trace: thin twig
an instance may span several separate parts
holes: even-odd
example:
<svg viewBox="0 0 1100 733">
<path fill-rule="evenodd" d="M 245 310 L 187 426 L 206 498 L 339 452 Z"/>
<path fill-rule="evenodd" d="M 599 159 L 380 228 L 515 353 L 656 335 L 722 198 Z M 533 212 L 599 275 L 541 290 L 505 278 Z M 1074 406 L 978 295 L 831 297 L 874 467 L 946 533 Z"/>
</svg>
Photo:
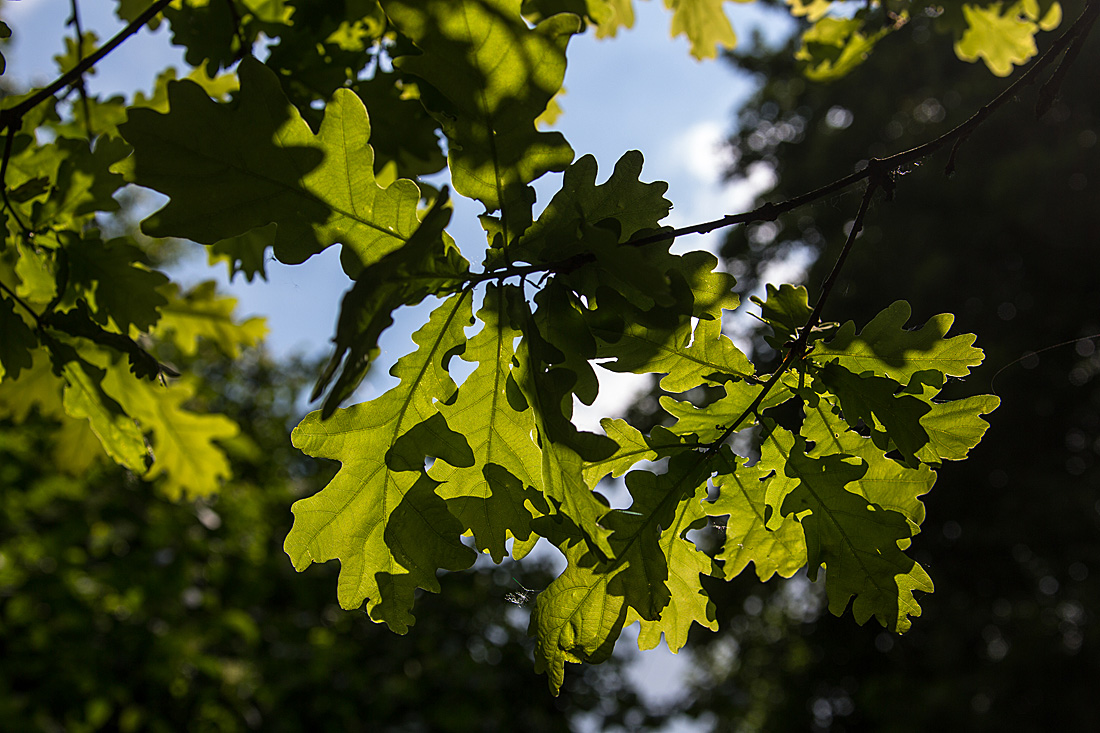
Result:
<svg viewBox="0 0 1100 733">
<path fill-rule="evenodd" d="M 724 430 L 720 437 L 713 442 L 706 455 L 710 455 L 733 434 L 750 415 L 756 414 L 759 406 L 791 365 L 804 355 L 810 334 L 820 321 L 821 313 L 858 234 L 862 229 L 864 220 L 873 196 L 877 189 L 883 186 L 884 176 L 888 175 L 879 164 L 884 161 L 873 161 L 869 168 L 873 173 L 857 214 L 844 246 L 822 287 L 822 291 L 804 327 L 799 331 L 796 339 L 790 346 L 782 361 L 749 406 L 743 411 L 733 423 Z"/>
<path fill-rule="evenodd" d="M 74 27 L 76 35 L 76 49 L 78 66 L 84 55 L 84 37 L 78 4 L 78 0 L 70 0 L 71 12 L 70 22 Z M 83 74 L 81 74 L 75 82 L 81 101 L 84 114 L 85 129 L 89 138 L 93 136 L 88 98 Z"/>
<path fill-rule="evenodd" d="M 38 329 L 43 329 L 45 324 L 40 315 L 29 306 L 26 302 L 4 283 L 0 281 L 0 289 L 11 297 L 13 301 L 20 305 L 34 320 Z"/>
<path fill-rule="evenodd" d="M 884 169 L 896 170 L 931 155 L 949 143 L 960 143 L 975 129 L 1028 85 L 1034 82 L 1041 71 L 1051 63 L 1080 36 L 1085 34 L 1100 13 L 1100 0 L 1089 0 L 1088 5 L 1072 26 L 1015 81 L 968 119 L 936 139 L 879 160 Z M 708 233 L 717 229 L 735 225 L 774 220 L 782 214 L 836 193 L 870 177 L 874 173 L 869 166 L 814 190 L 779 203 L 767 203 L 749 212 L 726 216 L 719 219 L 630 240 L 626 244 L 640 246 L 673 239 L 687 234 Z"/>
<path fill-rule="evenodd" d="M 1077 34 L 1062 60 L 1049 79 L 1040 87 L 1039 98 L 1036 107 L 1036 119 L 1042 117 L 1053 105 L 1061 88 L 1064 77 L 1076 59 L 1083 45 L 1097 18 L 1097 13 L 1093 12 L 1091 17 L 1084 26 L 1079 28 Z"/>
<path fill-rule="evenodd" d="M 170 4 L 173 0 L 156 0 L 153 4 L 130 23 L 109 41 L 49 85 L 43 88 L 19 104 L 0 112 L 0 130 L 9 130 L 9 135 L 17 130 L 24 115 L 36 106 L 79 79 L 84 73 L 129 37 L 137 32 L 158 13 Z"/>
<path fill-rule="evenodd" d="M 23 221 L 12 205 L 9 199 L 6 183 L 6 174 L 12 150 L 14 135 L 14 131 L 10 131 L 5 137 L 4 150 L 2 160 L 0 163 L 0 199 L 2 199 L 4 209 L 8 211 L 24 235 L 28 240 L 33 238 L 33 232 Z"/>
</svg>

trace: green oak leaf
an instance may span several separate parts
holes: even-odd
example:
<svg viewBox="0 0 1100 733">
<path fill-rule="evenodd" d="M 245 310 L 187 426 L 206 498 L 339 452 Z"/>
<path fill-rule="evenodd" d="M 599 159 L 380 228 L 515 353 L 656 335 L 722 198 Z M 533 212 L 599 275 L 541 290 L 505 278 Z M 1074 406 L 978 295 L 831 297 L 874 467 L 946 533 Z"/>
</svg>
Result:
<svg viewBox="0 0 1100 733">
<path fill-rule="evenodd" d="M 105 388 L 106 379 L 111 372 L 88 362 L 69 347 L 56 343 L 51 346 L 50 352 L 55 368 L 66 382 L 63 394 L 63 404 L 66 414 L 77 419 L 85 418 L 106 452 L 117 463 L 140 475 L 146 473 L 148 453 L 142 433 L 135 421 Z"/>
<path fill-rule="evenodd" d="M 1005 7 L 999 2 L 984 6 L 976 4 L 964 4 L 962 10 L 967 27 L 955 45 L 956 56 L 965 61 L 975 62 L 980 58 L 994 75 L 1007 76 L 1012 72 L 1014 65 L 1024 64 L 1038 52 L 1034 37 L 1038 30 L 1051 30 L 1061 23 L 1061 6 L 1057 3 L 1052 3 L 1041 18 L 1038 0 L 1021 0 Z"/>
<path fill-rule="evenodd" d="M 238 273 L 242 273 L 250 284 L 257 275 L 263 280 L 267 281 L 266 262 L 268 249 L 275 240 L 277 225 L 269 224 L 248 231 L 242 234 L 219 241 L 207 247 L 208 260 L 211 265 L 219 261 L 226 261 L 231 282 Z"/>
<path fill-rule="evenodd" d="M 606 558 L 614 555 L 607 538 L 611 531 L 599 524 L 609 507 L 605 499 L 586 484 L 583 477 L 584 462 L 604 460 L 614 454 L 618 447 L 611 438 L 580 431 L 571 422 L 574 374 L 563 368 L 546 370 L 545 363 L 537 357 L 538 346 L 532 346 L 532 335 L 538 333 L 526 303 L 517 306 L 525 311 L 516 318 L 522 325 L 524 336 L 518 347 L 513 377 L 525 401 L 533 410 L 538 445 L 541 450 L 541 484 L 545 497 L 553 502 L 552 513 L 564 514 Z"/>
<path fill-rule="evenodd" d="M 812 310 L 808 302 L 808 292 L 805 287 L 782 284 L 777 288 L 769 282 L 766 286 L 766 299 L 753 296 L 749 299 L 761 308 L 760 318 L 771 328 L 771 334 L 765 334 L 765 340 L 773 349 L 780 351 L 797 337 L 801 329 L 808 323 Z"/>
<path fill-rule="evenodd" d="M 536 296 L 540 311 L 532 315 L 529 304 L 522 303 L 520 320 L 524 336 L 520 344 L 516 381 L 528 402 L 534 407 L 544 459 L 550 458 L 559 468 L 576 462 L 601 460 L 613 454 L 619 447 L 606 436 L 578 430 L 571 421 L 574 394 L 591 404 L 598 392 L 598 384 L 588 360 L 595 356 L 592 338 L 584 323 L 577 319 L 577 299 L 553 282 Z M 555 499 L 562 501 L 556 490 L 567 485 L 584 486 L 577 464 L 577 475 L 567 477 L 564 484 L 556 480 L 545 484 L 549 492 L 553 486 Z M 583 503 L 573 508 L 586 507 L 586 513 L 600 509 L 589 500 L 591 492 L 580 490 L 585 495 Z M 562 347 L 551 343 L 544 336 L 544 332 Z"/>
<path fill-rule="evenodd" d="M 80 477 L 103 459 L 106 454 L 98 438 L 86 421 L 73 419 L 66 415 L 61 415 L 60 425 L 52 435 L 53 445 L 51 456 L 58 470 L 72 476 Z"/>
<path fill-rule="evenodd" d="M 858 335 L 853 321 L 844 323 L 829 342 L 816 345 L 810 356 L 814 362 L 822 364 L 833 362 L 855 374 L 869 373 L 881 377 L 888 377 L 905 386 L 916 372 L 934 370 L 948 376 L 963 377 L 970 373 L 970 368 L 981 364 L 983 351 L 973 347 L 975 336 L 968 333 L 945 338 L 954 320 L 952 314 L 942 314 L 932 317 L 919 330 L 906 330 L 904 326 L 912 313 L 908 302 L 898 300 L 876 315 Z"/>
<path fill-rule="evenodd" d="M 786 0 L 792 15 L 798 17 L 804 17 L 811 22 L 815 22 L 825 16 L 832 6 L 832 0 Z"/>
<path fill-rule="evenodd" d="M 58 181 L 58 171 L 67 157 L 82 148 L 87 149 L 88 145 L 85 140 L 82 144 L 67 140 L 58 140 L 48 144 L 39 144 L 34 135 L 19 132 L 14 138 L 6 172 L 8 186 L 13 192 L 22 191 L 12 202 L 23 204 L 17 207 L 24 219 L 30 218 L 32 202 L 43 204 L 47 193 L 52 195 Z M 50 105 L 43 105 L 29 114 L 46 112 Z M 31 122 L 24 118 L 24 128 L 31 127 Z M 14 103 L 18 98 L 7 97 L 4 101 L 11 99 Z"/>
<path fill-rule="evenodd" d="M 371 143 L 375 153 L 375 172 L 379 179 L 388 182 L 395 178 L 413 178 L 438 172 L 446 166 L 446 160 L 440 148 L 437 132 L 438 126 L 434 119 L 427 114 L 419 100 L 408 87 L 395 84 L 396 74 L 377 72 L 371 79 L 357 82 L 352 88 L 362 100 L 377 124 L 372 132 Z"/>
<path fill-rule="evenodd" d="M 160 308 L 161 316 L 151 331 L 153 338 L 170 341 L 185 354 L 194 355 L 198 351 L 200 339 L 211 342 L 229 357 L 236 358 L 242 349 L 257 345 L 263 338 L 267 330 L 263 318 L 255 317 L 240 322 L 232 316 L 237 302 L 235 298 L 218 295 L 214 281 L 206 281 L 181 294 L 177 285 L 170 282 L 160 290 L 168 302 Z"/>
<path fill-rule="evenodd" d="M 993 412 L 999 405 L 1000 398 L 990 395 L 981 395 L 940 403 L 932 403 L 930 411 L 921 418 L 921 423 L 928 435 L 930 441 L 917 452 L 917 457 L 924 462 L 938 463 L 944 460 L 964 460 L 971 449 L 978 444 L 988 427 L 988 423 L 979 416 Z"/>
<path fill-rule="evenodd" d="M 52 360 L 46 348 L 31 351 L 32 365 L 23 369 L 18 382 L 10 379 L 0 382 L 0 416 L 11 419 L 16 425 L 25 422 L 33 409 L 47 419 L 62 421 L 67 417 L 63 404 L 63 393 L 66 383 L 62 377 L 54 372 Z"/>
<path fill-rule="evenodd" d="M 438 409 L 450 425 L 461 426 L 475 458 L 471 465 L 453 466 L 443 458 L 435 460 L 428 475 L 442 484 L 438 492 L 446 501 L 449 510 L 475 538 L 477 550 L 489 553 L 498 564 L 506 553 L 505 543 L 510 536 L 521 542 L 530 539 L 532 512 L 525 504 L 529 491 L 542 491 L 541 452 L 532 437 L 535 427 L 533 411 L 521 393 L 513 373 L 516 357 L 514 341 L 523 333 L 516 321 L 515 304 L 524 297 L 519 287 L 489 285 L 486 291 L 484 305 L 477 315 L 483 327 L 467 344 L 461 359 L 478 365 L 460 387 L 455 401 L 439 404 Z"/>
<path fill-rule="evenodd" d="M 508 251 L 511 259 L 536 263 L 561 261 L 586 250 L 579 239 L 584 224 L 596 225 L 612 218 L 617 224 L 619 243 L 625 242 L 639 232 L 657 228 L 661 219 L 667 216 L 673 204 L 663 197 L 669 187 L 663 182 L 643 183 L 639 181 L 644 158 L 639 151 L 628 151 L 617 162 L 611 176 L 602 184 L 596 185 L 597 169 L 596 159 L 590 155 L 584 155 L 566 168 L 560 188 L 534 223 Z"/>
<path fill-rule="evenodd" d="M 86 95 L 79 104 L 73 105 L 70 118 L 54 127 L 58 136 L 87 141 L 90 134 L 95 136 L 104 135 L 118 139 L 117 127 L 127 119 L 127 106 L 125 98 L 120 94 L 105 99 L 99 96 Z M 124 149 L 123 156 L 129 153 L 129 149 Z"/>
<path fill-rule="evenodd" d="M 214 494 L 233 473 L 224 450 L 214 442 L 228 440 L 238 435 L 239 427 L 234 421 L 223 415 L 191 410 L 184 406 L 191 403 L 197 390 L 195 384 L 187 381 L 164 384 L 138 379 L 116 365 L 107 365 L 103 387 L 143 429 L 151 433 L 152 464 L 146 476 L 149 480 L 164 477 L 159 489 L 170 499 L 207 497 Z"/>
<path fill-rule="evenodd" d="M 107 454 L 88 420 L 67 415 L 64 404 L 64 394 L 68 385 L 63 377 L 54 374 L 47 351 L 43 348 L 32 351 L 32 365 L 22 370 L 17 382 L 10 379 L 0 382 L 0 416 L 19 424 L 26 421 L 32 410 L 59 425 L 52 435 L 53 448 L 51 456 L 58 469 L 74 476 L 79 476 Z M 144 464 L 138 464 L 139 471 L 144 470 Z"/>
<path fill-rule="evenodd" d="M 63 74 L 73 69 L 98 46 L 98 37 L 96 33 L 87 30 L 78 39 L 67 35 L 64 39 L 65 52 L 52 57 L 58 67 L 58 71 Z M 85 75 L 90 76 L 95 74 L 95 68 L 93 67 L 84 72 Z"/>
<path fill-rule="evenodd" d="M 739 575 L 751 561 L 760 580 L 764 582 L 776 574 L 789 578 L 806 564 L 806 547 L 803 529 L 794 516 L 783 517 L 765 502 L 769 483 L 764 482 L 772 472 L 759 465 L 746 466 L 744 460 L 734 456 L 727 446 L 722 446 L 717 473 L 713 480 L 719 491 L 718 497 L 712 502 L 703 505 L 707 515 L 714 517 L 725 517 L 725 540 L 715 559 L 722 561 L 724 578 L 731 579 Z"/>
<path fill-rule="evenodd" d="M 536 294 L 534 299 L 538 307 L 533 320 L 538 332 L 539 355 L 545 364 L 572 374 L 575 378 L 569 388 L 584 404 L 591 405 L 597 396 L 599 387 L 598 379 L 591 363 L 597 352 L 597 345 L 584 316 L 584 304 L 557 278 L 553 278 Z"/>
<path fill-rule="evenodd" d="M 134 148 L 133 181 L 169 195 L 169 203 L 142 223 L 143 230 L 154 237 L 178 236 L 209 245 L 271 223 L 277 224 L 273 253 L 282 262 L 296 264 L 336 243 L 341 243 L 343 267 L 351 276 L 405 244 L 418 226 L 416 207 L 421 194 L 415 183 L 402 179 L 383 189 L 375 183 L 369 121 L 363 103 L 350 90 L 338 90 L 328 105 L 319 132 L 315 136 L 296 109 L 288 103 L 275 74 L 258 61 L 246 57 L 238 68 L 242 88 L 234 104 L 218 104 L 195 82 L 181 81 L 168 83 L 170 111 L 164 115 L 149 109 L 134 109 L 120 131 Z"/>
<path fill-rule="evenodd" d="M 610 657 L 627 617 L 627 610 L 622 597 L 607 593 L 612 576 L 599 566 L 582 564 L 579 559 L 584 556 L 584 543 L 577 543 L 565 552 L 569 563 L 565 571 L 538 595 L 530 618 L 528 634 L 534 638 L 535 672 L 546 673 L 551 691 L 557 696 L 564 681 L 564 667 L 566 663 L 600 663 Z"/>
<path fill-rule="evenodd" d="M 754 369 L 750 361 L 722 331 L 721 320 L 699 320 L 693 331 L 690 320 L 684 319 L 672 334 L 637 321 L 627 325 L 613 346 L 601 351 L 601 356 L 615 356 L 614 360 L 600 363 L 602 367 L 614 372 L 665 373 L 659 385 L 668 392 L 682 392 L 705 383 L 719 384 L 731 378 L 753 377 Z"/>
<path fill-rule="evenodd" d="M 16 292 L 19 297 L 33 304 L 46 304 L 54 298 L 57 290 L 57 284 L 54 273 L 54 251 L 45 247 L 35 247 L 27 244 L 20 238 L 15 239 L 15 250 L 18 255 L 14 269 L 19 281 Z"/>
<path fill-rule="evenodd" d="M 616 442 L 619 446 L 615 453 L 604 459 L 585 462 L 583 471 L 586 484 L 594 489 L 604 477 L 609 475 L 616 478 L 620 477 L 636 464 L 642 461 L 653 461 L 679 451 L 682 447 L 680 438 L 661 426 L 655 426 L 648 435 L 644 435 L 624 420 L 608 418 L 602 418 L 601 424 L 607 436 Z"/>
<path fill-rule="evenodd" d="M 472 322 L 469 290 L 446 298 L 432 313 L 427 323 L 412 336 L 417 350 L 399 359 L 390 373 L 401 381 L 397 386 L 372 401 L 337 411 L 329 420 L 322 420 L 319 410 L 308 415 L 292 432 L 293 444 L 308 455 L 340 461 L 342 465 L 333 480 L 320 492 L 293 504 L 294 524 L 283 545 L 296 570 L 302 571 L 312 562 L 341 561 L 337 597 L 342 607 L 352 610 L 366 601 L 366 610 L 374 621 L 387 623 L 392 630 L 404 634 L 413 620 L 410 611 L 417 586 L 438 593 L 437 569 L 458 570 L 470 566 L 476 554 L 459 540 L 464 529 L 435 490 L 439 484 L 424 472 L 422 459 L 417 470 L 407 464 L 410 451 L 443 459 L 453 465 L 468 465 L 468 461 L 452 455 L 452 434 L 439 441 L 425 434 L 407 448 L 399 471 L 389 466 L 391 448 L 413 428 L 439 415 L 437 405 L 453 398 L 456 387 L 446 369 L 447 360 L 466 345 L 465 327 Z"/>
<path fill-rule="evenodd" d="M 803 73 L 811 80 L 819 82 L 834 80 L 844 76 L 866 59 L 877 43 L 892 30 L 888 25 L 869 35 L 863 33 L 865 22 L 859 16 L 848 18 L 826 16 L 819 19 L 802 35 L 802 46 L 795 56 L 802 64 Z"/>
<path fill-rule="evenodd" d="M 662 634 L 670 651 L 676 654 L 686 643 L 692 623 L 717 631 L 716 608 L 699 581 L 701 576 L 716 574 L 715 564 L 709 556 L 700 551 L 686 535 L 688 531 L 705 526 L 706 516 L 703 503 L 697 494 L 682 497 L 670 526 L 662 530 L 659 545 L 665 560 L 670 598 L 657 620 L 649 620 L 641 617 L 633 607 L 629 609 L 627 623 L 636 618 L 640 621 L 639 648 L 645 650 L 654 648 L 659 644 Z"/>
<path fill-rule="evenodd" d="M 862 420 L 877 437 L 881 430 L 907 461 L 915 465 L 917 452 L 931 441 L 920 420 L 931 411 L 931 405 L 910 394 L 898 394 L 901 385 L 891 379 L 867 374 L 857 375 L 835 363 L 829 363 L 817 373 L 815 388 L 824 387 L 837 396 L 846 421 L 852 425 Z"/>
<path fill-rule="evenodd" d="M 33 350 L 38 346 L 38 340 L 30 327 L 15 310 L 15 302 L 3 296 L 0 300 L 0 381 L 17 379 L 22 371 L 31 367 L 33 362 Z"/>
<path fill-rule="evenodd" d="M 26 180 L 25 182 L 14 188 L 8 194 L 9 200 L 18 203 L 25 203 L 48 193 L 50 188 L 50 182 L 48 178 L 42 177 Z"/>
<path fill-rule="evenodd" d="M 174 370 L 163 366 L 134 340 L 118 332 L 105 330 L 95 323 L 84 300 L 78 300 L 73 308 L 66 311 L 54 310 L 42 317 L 42 322 L 51 328 L 71 336 L 76 336 L 125 354 L 128 358 L 131 372 L 139 378 L 152 380 L 167 374 L 174 376 L 179 376 Z"/>
<path fill-rule="evenodd" d="M 889 458 L 871 439 L 863 437 L 851 429 L 834 404 L 824 398 L 808 409 L 800 435 L 815 445 L 808 455 L 817 459 L 834 454 L 853 456 L 862 460 L 867 466 L 866 474 L 845 486 L 846 490 L 859 494 L 871 503 L 900 513 L 907 519 L 912 534 L 917 534 L 925 517 L 925 507 L 919 498 L 930 491 L 936 480 L 936 474 L 926 464 L 910 467 Z"/>
<path fill-rule="evenodd" d="M 694 452 L 682 452 L 670 460 L 668 473 L 658 475 L 648 471 L 634 471 L 626 475 L 626 483 L 634 500 L 628 510 L 611 510 L 601 522 L 611 530 L 610 542 L 615 555 L 600 559 L 585 549 L 586 543 L 573 543 L 561 548 L 569 561 L 566 570 L 538 596 L 528 633 L 535 636 L 536 671 L 546 671 L 552 691 L 558 693 L 564 673 L 564 663 L 600 662 L 609 654 L 629 612 L 642 619 L 657 622 L 672 600 L 668 585 L 670 556 L 674 542 L 661 543 L 663 528 L 675 526 L 673 536 L 687 530 L 695 518 L 685 524 L 675 522 L 681 499 L 704 492 L 711 467 Z M 690 600 L 683 599 L 685 606 L 672 612 L 668 622 L 678 625 L 690 616 Z M 689 566 L 695 558 L 682 556 L 676 551 L 677 570 L 691 582 Z"/>
<path fill-rule="evenodd" d="M 562 171 L 572 159 L 573 151 L 560 133 L 537 131 L 535 122 L 561 87 L 565 69 L 565 49 L 571 35 L 581 30 L 580 17 L 560 13 L 530 28 L 520 14 L 521 0 L 382 0 L 381 4 L 390 20 L 423 53 L 398 57 L 396 67 L 421 79 L 420 94 L 425 107 L 436 117 L 448 139 L 448 161 L 455 190 L 483 202 L 487 212 L 503 210 L 501 226 L 506 244 L 530 224 L 530 201 L 527 184 L 549 171 Z"/>
<path fill-rule="evenodd" d="M 64 158 L 59 164 L 55 186 L 47 200 L 34 206 L 34 220 L 37 226 L 60 228 L 98 211 L 109 212 L 117 211 L 121 206 L 112 196 L 126 182 L 123 176 L 110 171 L 112 167 L 129 154 L 129 148 L 123 140 L 105 135 L 98 138 L 92 147 L 88 141 L 61 138 L 55 144 L 64 149 Z"/>
<path fill-rule="evenodd" d="M 668 429 L 673 433 L 682 437 L 694 435 L 699 443 L 710 443 L 725 435 L 728 428 L 741 418 L 763 388 L 761 385 L 755 385 L 739 380 L 724 382 L 725 395 L 701 408 L 688 401 L 677 401 L 667 395 L 660 396 L 660 404 L 665 411 L 678 420 Z M 757 407 L 758 412 L 774 407 L 793 397 L 790 387 L 781 381 L 769 392 Z M 757 420 L 750 414 L 741 423 L 738 430 L 754 425 Z"/>
<path fill-rule="evenodd" d="M 272 39 L 290 31 L 295 9 L 282 0 L 238 0 L 232 5 L 214 0 L 189 0 L 185 3 L 172 3 L 161 12 L 170 25 L 173 45 L 186 48 L 184 60 L 192 67 L 204 66 L 208 73 L 215 74 L 219 68 L 228 68 L 243 57 L 248 57 L 261 33 Z"/>
<path fill-rule="evenodd" d="M 139 90 L 135 92 L 129 108 L 148 108 L 161 113 L 168 113 L 170 109 L 168 90 L 169 82 L 177 80 L 177 72 L 175 68 L 169 67 L 157 75 L 152 92 L 147 95 Z M 223 102 L 228 100 L 231 94 L 240 88 L 240 81 L 235 73 L 226 73 L 213 77 L 209 76 L 204 68 L 193 68 L 186 78 L 202 87 L 210 98 Z"/>
<path fill-rule="evenodd" d="M 700 60 L 717 57 L 719 48 L 733 49 L 736 45 L 737 39 L 734 31 L 722 8 L 723 0 L 665 0 L 665 6 L 673 10 L 670 34 L 674 37 L 681 34 L 685 35 L 691 43 L 691 55 Z M 742 3 L 751 0 L 737 0 Z"/>
<path fill-rule="evenodd" d="M 925 569 L 902 553 L 899 543 L 912 537 L 908 519 L 901 513 L 874 504 L 845 487 L 867 475 L 867 465 L 857 458 L 836 454 L 815 458 L 807 455 L 804 439 L 775 426 L 763 446 L 759 465 L 766 470 L 771 466 L 776 473 L 769 482 L 767 501 L 781 517 L 796 516 L 805 533 L 809 578 L 815 580 L 820 566 L 826 566 L 826 588 L 831 613 L 840 616 L 851 600 L 854 618 L 861 624 L 873 615 L 886 627 L 902 633 L 911 626 L 910 616 L 920 616 L 921 610 L 913 591 L 933 592 L 933 585 Z"/>
<path fill-rule="evenodd" d="M 393 311 L 404 305 L 415 305 L 430 295 L 440 296 L 455 291 L 464 284 L 468 275 L 468 264 L 451 240 L 442 233 L 451 215 L 447 190 L 445 186 L 406 245 L 362 270 L 342 300 L 334 341 L 334 352 L 315 385 L 311 398 L 316 400 L 331 383 L 332 388 L 322 407 L 322 418 L 326 418 L 358 387 L 378 352 L 378 340 L 382 332 L 393 323 Z"/>
</svg>

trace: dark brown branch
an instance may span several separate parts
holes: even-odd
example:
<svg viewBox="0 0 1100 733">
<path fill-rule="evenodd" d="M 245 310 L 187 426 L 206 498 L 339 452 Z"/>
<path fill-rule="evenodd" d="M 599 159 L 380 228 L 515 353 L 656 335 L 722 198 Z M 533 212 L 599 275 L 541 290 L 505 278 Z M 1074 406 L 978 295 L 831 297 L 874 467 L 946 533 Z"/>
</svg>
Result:
<svg viewBox="0 0 1100 733">
<path fill-rule="evenodd" d="M 24 115 L 36 106 L 66 87 L 79 82 L 83 74 L 91 68 L 130 36 L 134 34 L 173 1 L 171 0 L 156 0 L 154 3 L 105 44 L 80 62 L 72 69 L 16 106 L 0 111 L 0 130 L 9 130 L 9 135 L 17 130 Z"/>
<path fill-rule="evenodd" d="M 979 126 L 1023 89 L 1036 80 L 1040 72 L 1054 61 L 1061 53 L 1084 37 L 1100 13 L 1100 0 L 1090 0 L 1083 12 L 1070 28 L 1017 79 L 967 120 L 934 140 L 879 160 L 877 170 L 895 170 L 929 156 L 948 144 L 953 143 L 952 164 L 959 145 Z M 779 203 L 767 203 L 749 212 L 726 216 L 719 219 L 631 240 L 627 244 L 641 246 L 676 238 L 687 234 L 706 233 L 725 227 L 756 222 L 773 221 L 782 214 L 839 192 L 874 175 L 876 171 L 869 166 L 814 190 Z"/>
<path fill-rule="evenodd" d="M 805 350 L 810 332 L 820 323 L 822 310 L 836 282 L 857 237 L 861 230 L 873 196 L 877 189 L 882 188 L 889 192 L 891 183 L 889 177 L 891 168 L 882 165 L 882 161 L 872 160 L 867 169 L 872 172 L 870 181 L 843 248 L 822 286 L 822 291 L 806 324 L 800 332 L 795 345 L 801 345 L 801 351 Z"/>
</svg>

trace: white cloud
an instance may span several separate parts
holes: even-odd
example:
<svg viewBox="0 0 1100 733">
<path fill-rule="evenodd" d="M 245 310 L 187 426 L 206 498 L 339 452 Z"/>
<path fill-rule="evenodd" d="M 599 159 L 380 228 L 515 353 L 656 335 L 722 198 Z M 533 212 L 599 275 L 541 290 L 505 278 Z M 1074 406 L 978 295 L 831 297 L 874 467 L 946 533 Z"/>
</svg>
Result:
<svg viewBox="0 0 1100 733">
<path fill-rule="evenodd" d="M 596 372 L 600 387 L 598 396 L 591 406 L 585 405 L 574 398 L 574 411 L 573 422 L 579 429 L 599 433 L 604 433 L 599 421 L 604 417 L 621 417 L 632 404 L 643 394 L 648 391 L 651 377 L 646 374 L 620 373 L 611 372 L 597 367 Z"/>
</svg>

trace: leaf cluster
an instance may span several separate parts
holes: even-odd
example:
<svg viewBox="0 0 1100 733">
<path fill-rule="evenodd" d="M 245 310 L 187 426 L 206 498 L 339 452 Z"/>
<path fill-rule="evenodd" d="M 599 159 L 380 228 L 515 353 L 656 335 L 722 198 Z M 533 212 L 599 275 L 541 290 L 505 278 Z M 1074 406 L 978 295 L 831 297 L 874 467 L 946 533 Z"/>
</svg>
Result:
<svg viewBox="0 0 1100 733">
<path fill-rule="evenodd" d="M 416 589 L 439 591 L 438 571 L 467 569 L 479 554 L 520 559 L 544 538 L 567 558 L 568 568 L 537 597 L 531 619 L 537 665 L 559 691 L 566 663 L 606 660 L 624 625 L 641 622 L 640 645 L 682 648 L 692 624 L 717 625 L 701 576 L 730 579 L 753 563 L 760 578 L 825 569 L 831 610 L 902 632 L 921 611 L 915 593 L 933 590 L 927 572 L 905 553 L 924 516 L 921 501 L 943 460 L 961 460 L 982 437 L 995 397 L 939 402 L 940 389 L 982 362 L 971 335 L 949 336 L 950 314 L 908 331 L 909 306 L 897 301 L 865 325 L 824 326 L 805 289 L 784 285 L 756 301 L 782 363 L 766 374 L 724 333 L 725 313 L 740 307 L 734 278 L 708 252 L 673 253 L 665 183 L 642 182 L 642 153 L 626 152 L 602 184 L 592 156 L 577 156 L 561 133 L 540 128 L 562 87 L 569 41 L 590 23 L 604 36 L 633 23 L 630 1 L 385 0 L 319 4 L 281 0 L 195 1 L 119 6 L 120 17 L 141 19 L 158 10 L 195 70 L 186 80 L 165 72 L 150 95 L 105 99 L 84 95 L 77 105 L 9 96 L 1 282 L 0 411 L 20 421 L 34 410 L 61 423 L 58 459 L 77 472 L 102 451 L 136 474 L 159 479 L 169 496 L 208 495 L 231 471 L 223 447 L 238 434 L 232 419 L 190 410 L 196 386 L 168 363 L 210 342 L 232 359 L 263 336 L 259 321 L 235 322 L 232 303 L 205 284 L 184 294 L 156 268 L 157 238 L 180 237 L 204 244 L 235 273 L 264 277 L 267 255 L 293 265 L 338 244 L 344 273 L 353 281 L 342 302 L 332 356 L 313 389 L 322 406 L 295 427 L 291 440 L 304 453 L 340 462 L 326 488 L 293 504 L 294 524 L 283 546 L 296 568 L 339 560 L 338 600 L 403 634 L 410 627 Z M 839 22 L 823 1 L 791 5 L 814 21 L 800 54 L 812 79 L 845 72 L 888 30 L 881 18 L 926 8 L 924 3 L 874 4 Z M 624 421 L 604 419 L 602 434 L 579 430 L 572 421 L 574 403 L 592 404 L 600 391 L 597 371 L 660 375 L 664 423 L 644 433 Z M 341 408 L 371 368 L 396 310 L 429 300 L 434 309 L 390 371 L 399 384 L 370 402 Z M 735 41 L 718 0 L 669 0 L 674 33 L 687 33 L 699 58 Z M 126 183 L 159 191 L 168 201 L 135 231 L 105 233 Z M 486 246 L 460 250 L 448 233 L 451 191 L 482 203 Z M 537 212 L 532 183 L 551 171 L 563 173 L 561 189 Z M 960 54 L 982 54 L 1000 31 L 963 37 Z M 630 502 L 615 508 L 605 495 L 620 477 Z M 1019 12 L 1049 26 L 1056 4 L 1040 12 L 1027 3 Z M 437 190 L 420 179 L 446 167 L 451 185 Z M 719 533 L 713 551 L 700 549 L 698 530 Z M 80 71 L 81 43 L 58 63 Z M 271 40 L 263 63 L 251 54 L 260 35 Z M 884 176 L 873 176 L 859 220 Z"/>
</svg>

